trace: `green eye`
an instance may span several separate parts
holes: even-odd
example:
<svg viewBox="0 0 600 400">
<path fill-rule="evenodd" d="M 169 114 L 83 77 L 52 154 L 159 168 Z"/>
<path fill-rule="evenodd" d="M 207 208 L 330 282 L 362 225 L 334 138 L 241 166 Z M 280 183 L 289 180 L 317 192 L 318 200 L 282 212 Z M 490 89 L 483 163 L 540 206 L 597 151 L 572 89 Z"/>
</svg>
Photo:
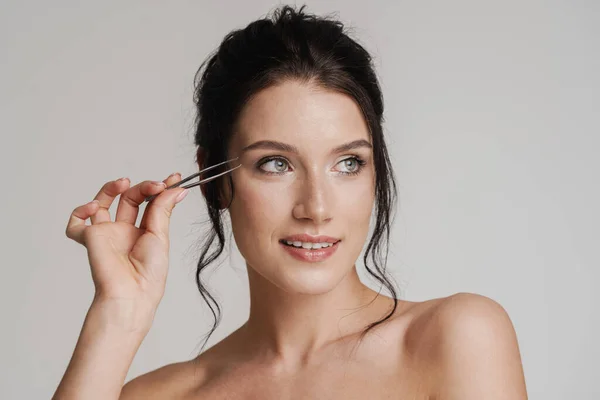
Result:
<svg viewBox="0 0 600 400">
<path fill-rule="evenodd" d="M 257 163 L 257 167 L 262 173 L 270 175 L 280 175 L 288 172 L 290 166 L 288 161 L 284 158 L 280 157 L 267 157 Z M 341 161 L 337 164 L 343 164 L 345 171 L 339 171 L 340 174 L 345 175 L 358 175 L 361 171 L 366 162 L 358 157 L 356 156 L 352 156 Z M 270 165 L 270 167 L 265 167 L 266 165 Z"/>
<path fill-rule="evenodd" d="M 356 159 L 354 159 L 350 158 L 350 159 L 343 160 L 344 164 L 345 162 L 344 166 L 350 169 L 352 173 L 357 167 L 358 169 L 358 163 Z M 354 165 L 354 168 L 351 167 Z"/>
<path fill-rule="evenodd" d="M 270 174 L 277 174 L 281 173 L 286 172 L 289 166 L 288 162 L 282 158 L 278 158 L 272 157 L 274 158 L 269 158 L 259 163 L 259 169 L 264 172 Z M 269 164 L 273 165 L 271 170 L 267 170 L 262 167 Z"/>
<path fill-rule="evenodd" d="M 365 161 L 355 156 L 353 157 L 347 158 L 339 162 L 344 163 L 344 167 L 349 171 L 340 171 L 341 174 L 348 175 L 356 175 L 360 173 L 363 167 L 366 163 Z"/>
</svg>

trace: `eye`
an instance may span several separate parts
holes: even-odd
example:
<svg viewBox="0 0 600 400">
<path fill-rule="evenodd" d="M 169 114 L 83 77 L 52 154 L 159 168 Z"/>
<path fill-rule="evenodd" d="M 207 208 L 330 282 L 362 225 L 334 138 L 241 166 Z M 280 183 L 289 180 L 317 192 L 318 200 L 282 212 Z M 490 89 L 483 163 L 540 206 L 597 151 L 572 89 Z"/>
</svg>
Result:
<svg viewBox="0 0 600 400">
<path fill-rule="evenodd" d="M 339 164 L 342 165 L 345 171 L 339 171 L 343 174 L 350 175 L 355 175 L 359 173 L 362 169 L 366 162 L 359 158 L 355 156 L 353 157 L 347 158 L 339 162 Z"/>
<path fill-rule="evenodd" d="M 285 159 L 277 157 L 271 157 L 273 158 L 268 158 L 259 162 L 258 166 L 260 170 L 268 174 L 280 174 L 286 172 L 290 164 Z M 266 168 L 263 166 L 271 166 Z"/>
<path fill-rule="evenodd" d="M 346 168 L 350 170 L 346 172 L 354 172 L 357 168 L 358 170 L 359 165 L 356 159 L 352 158 L 348 158 L 348 159 L 343 160 L 339 163 L 345 167 Z"/>
</svg>

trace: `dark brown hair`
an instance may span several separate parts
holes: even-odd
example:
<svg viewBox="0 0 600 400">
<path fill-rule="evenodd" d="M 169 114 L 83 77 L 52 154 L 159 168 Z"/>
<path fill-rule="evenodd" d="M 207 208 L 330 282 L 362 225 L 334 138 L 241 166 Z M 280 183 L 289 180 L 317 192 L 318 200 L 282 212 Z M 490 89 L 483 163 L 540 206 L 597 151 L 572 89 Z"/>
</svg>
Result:
<svg viewBox="0 0 600 400">
<path fill-rule="evenodd" d="M 198 150 L 199 167 L 203 168 L 229 159 L 227 150 L 233 127 L 242 109 L 252 96 L 263 89 L 290 79 L 317 85 L 323 88 L 345 94 L 353 98 L 360 107 L 370 131 L 376 179 L 375 189 L 376 203 L 375 208 L 376 222 L 363 259 L 367 272 L 389 290 L 394 300 L 393 310 L 382 319 L 369 325 L 361 337 L 370 329 L 388 319 L 395 311 L 398 303 L 395 288 L 387 275 L 386 266 L 391 222 L 397 196 L 394 177 L 382 131 L 383 113 L 383 98 L 369 53 L 359 44 L 348 36 L 342 23 L 329 17 L 320 17 L 304 12 L 305 5 L 298 10 L 286 5 L 274 11 L 272 16 L 256 20 L 243 29 L 235 30 L 226 35 L 219 47 L 200 67 L 196 75 L 194 100 L 197 108 L 195 139 Z M 200 292 L 214 316 L 214 323 L 204 342 L 201 351 L 222 318 L 220 306 L 202 283 L 200 277 L 201 272 L 222 254 L 225 244 L 220 191 L 223 177 L 206 184 L 203 189 L 212 227 L 203 243 L 196 273 L 196 281 Z M 229 176 L 227 180 L 233 197 L 234 189 L 232 180 Z"/>
</svg>

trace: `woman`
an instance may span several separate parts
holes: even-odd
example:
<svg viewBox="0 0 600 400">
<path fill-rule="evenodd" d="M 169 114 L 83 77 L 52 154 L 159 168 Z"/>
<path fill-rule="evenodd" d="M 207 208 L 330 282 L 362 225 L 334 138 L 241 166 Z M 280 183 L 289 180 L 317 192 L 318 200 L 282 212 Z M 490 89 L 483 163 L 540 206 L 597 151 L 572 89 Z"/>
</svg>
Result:
<svg viewBox="0 0 600 400">
<path fill-rule="evenodd" d="M 87 248 L 96 292 L 71 361 L 55 395 L 56 399 L 445 399 L 526 399 L 526 391 L 516 335 L 504 308 L 486 296 L 464 293 L 417 303 L 396 298 L 394 287 L 386 276 L 386 249 L 395 197 L 395 184 L 382 132 L 383 100 L 369 54 L 345 34 L 341 23 L 284 6 L 270 19 L 262 19 L 228 35 L 217 51 L 199 70 L 196 92 L 198 165 L 202 168 L 235 158 L 242 167 L 201 187 L 213 226 L 198 264 L 197 282 L 204 299 L 213 300 L 199 280 L 199 273 L 223 252 L 224 243 L 222 213 L 228 211 L 236 243 L 247 264 L 251 298 L 250 318 L 244 325 L 193 360 L 167 365 L 123 384 L 132 359 L 152 324 L 154 313 L 163 295 L 168 266 L 169 217 L 188 191 L 164 188 L 182 179 L 177 173 L 156 184 L 146 181 L 130 187 L 127 178 L 106 183 L 92 202 L 74 209 L 65 234 Z M 375 220 L 364 258 L 365 267 L 393 294 L 390 298 L 361 284 L 355 264 L 368 238 L 372 214 Z M 147 207 L 139 228 L 135 227 L 139 207 L 147 196 L 159 194 Z M 114 223 L 107 210 L 117 195 L 121 195 Z"/>
</svg>

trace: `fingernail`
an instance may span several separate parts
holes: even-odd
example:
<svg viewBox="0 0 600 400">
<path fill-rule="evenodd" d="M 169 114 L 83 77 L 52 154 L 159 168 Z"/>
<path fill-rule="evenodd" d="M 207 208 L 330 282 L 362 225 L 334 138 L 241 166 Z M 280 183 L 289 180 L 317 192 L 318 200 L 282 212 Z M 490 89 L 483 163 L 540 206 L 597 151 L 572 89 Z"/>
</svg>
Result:
<svg viewBox="0 0 600 400">
<path fill-rule="evenodd" d="M 119 181 L 123 181 L 129 178 L 125 177 L 123 177 L 117 180 L 119 183 Z"/>
<path fill-rule="evenodd" d="M 172 177 L 176 175 L 180 175 L 180 173 L 176 172 L 174 173 L 173 173 L 170 175 L 169 176 L 167 179 Z"/>
<path fill-rule="evenodd" d="M 166 187 L 166 184 L 164 182 L 154 181 L 151 183 L 157 186 L 161 186 Z"/>
<path fill-rule="evenodd" d="M 186 189 L 183 191 L 176 197 L 175 202 L 176 203 L 178 203 L 186 197 L 189 192 L 189 189 Z"/>
</svg>

